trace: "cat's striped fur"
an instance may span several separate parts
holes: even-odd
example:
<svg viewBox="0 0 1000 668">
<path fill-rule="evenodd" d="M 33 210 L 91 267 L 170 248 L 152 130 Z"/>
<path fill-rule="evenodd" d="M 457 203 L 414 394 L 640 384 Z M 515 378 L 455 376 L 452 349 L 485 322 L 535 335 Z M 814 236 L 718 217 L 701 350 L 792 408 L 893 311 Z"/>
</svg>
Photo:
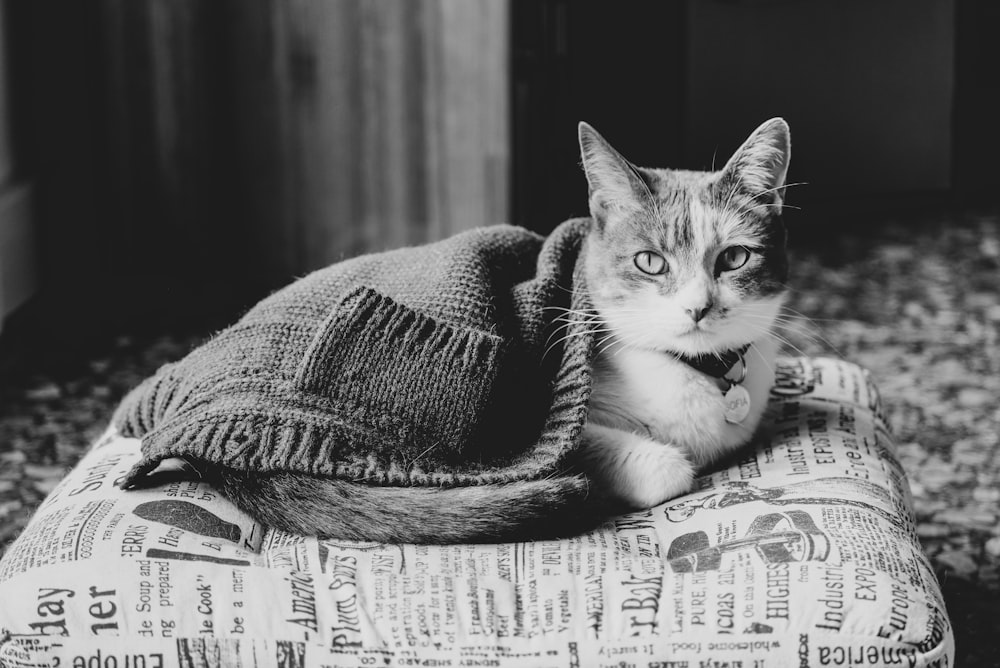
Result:
<svg viewBox="0 0 1000 668">
<path fill-rule="evenodd" d="M 594 364 L 594 387 L 584 445 L 587 469 L 599 487 L 633 507 L 651 507 L 689 490 L 696 471 L 750 440 L 765 410 L 778 345 L 771 331 L 782 304 L 787 274 L 785 231 L 780 215 L 790 151 L 789 129 L 783 119 L 773 119 L 761 125 L 718 173 L 638 168 L 630 164 L 585 123 L 579 127 L 583 161 L 590 186 L 590 209 L 596 224 L 586 244 L 587 281 L 596 311 L 592 322 L 602 338 Z M 736 424 L 726 421 L 722 390 L 729 384 L 703 374 L 678 358 L 747 348 L 745 386 L 750 396 L 750 415 Z M 638 253 L 653 253 L 664 261 L 663 273 L 649 274 L 636 267 Z M 747 258 L 743 266 L 720 269 L 720 258 L 729 250 Z"/>
<path fill-rule="evenodd" d="M 777 344 L 769 333 L 781 304 L 787 267 L 780 214 L 789 156 L 789 133 L 784 120 L 774 118 L 757 129 L 721 171 L 709 172 L 644 169 L 629 164 L 587 124 L 580 124 L 582 158 L 589 184 L 593 227 L 583 248 L 593 312 L 574 315 L 587 319 L 599 337 L 593 366 L 594 387 L 579 465 L 581 475 L 510 484 L 441 489 L 369 486 L 290 473 L 260 475 L 206 471 L 230 499 L 265 523 L 300 533 L 363 540 L 442 543 L 540 538 L 576 533 L 599 522 L 612 508 L 653 506 L 689 489 L 696 470 L 751 439 L 765 406 Z M 677 358 L 745 347 L 752 412 L 736 426 L 724 420 L 720 384 Z M 720 253 L 735 247 L 748 249 L 747 264 L 726 272 L 716 271 Z M 637 266 L 638 253 L 654 253 L 668 270 L 651 276 Z"/>
</svg>

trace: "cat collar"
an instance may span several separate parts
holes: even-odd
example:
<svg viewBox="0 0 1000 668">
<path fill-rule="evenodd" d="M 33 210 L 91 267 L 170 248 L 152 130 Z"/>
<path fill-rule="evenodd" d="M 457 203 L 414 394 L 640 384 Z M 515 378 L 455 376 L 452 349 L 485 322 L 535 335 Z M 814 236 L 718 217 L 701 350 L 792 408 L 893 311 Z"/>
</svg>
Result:
<svg viewBox="0 0 1000 668">
<path fill-rule="evenodd" d="M 748 370 L 745 362 L 744 355 L 749 348 L 748 344 L 740 349 L 727 351 L 719 354 L 710 354 L 693 357 L 677 355 L 678 359 L 683 361 L 693 368 L 712 377 L 723 380 L 729 387 L 723 391 L 724 419 L 731 424 L 741 424 L 749 414 L 751 401 L 749 393 L 741 384 L 746 378 Z M 726 376 L 738 364 L 740 364 L 740 373 L 737 379 L 731 379 Z"/>
</svg>

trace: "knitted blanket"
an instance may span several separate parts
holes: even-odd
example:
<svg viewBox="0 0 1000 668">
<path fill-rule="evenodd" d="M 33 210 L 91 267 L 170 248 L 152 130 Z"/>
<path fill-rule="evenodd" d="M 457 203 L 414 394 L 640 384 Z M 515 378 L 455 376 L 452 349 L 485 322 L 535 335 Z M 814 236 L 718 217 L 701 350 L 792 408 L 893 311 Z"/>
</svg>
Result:
<svg viewBox="0 0 1000 668">
<path fill-rule="evenodd" d="M 590 388 L 589 357 L 593 342 L 584 323 L 567 312 L 588 310 L 579 253 L 590 224 L 587 218 L 565 221 L 547 239 L 517 227 L 503 226 L 476 229 L 433 244 L 358 257 L 318 270 L 258 303 L 243 318 L 177 363 L 168 364 L 127 395 L 113 417 L 123 435 L 142 438 L 142 458 L 122 484 L 129 487 L 167 458 L 180 457 L 240 471 L 264 472 L 285 470 L 378 485 L 466 485 L 535 479 L 563 472 L 584 423 Z"/>
</svg>

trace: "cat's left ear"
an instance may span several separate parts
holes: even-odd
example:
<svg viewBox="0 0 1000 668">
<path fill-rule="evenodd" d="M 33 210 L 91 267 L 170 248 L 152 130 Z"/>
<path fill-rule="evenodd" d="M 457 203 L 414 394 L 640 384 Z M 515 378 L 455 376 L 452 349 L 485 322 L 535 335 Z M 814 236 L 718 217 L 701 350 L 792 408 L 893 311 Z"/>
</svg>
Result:
<svg viewBox="0 0 1000 668">
<path fill-rule="evenodd" d="M 723 178 L 732 179 L 748 193 L 765 201 L 772 201 L 778 214 L 781 210 L 781 206 L 784 199 L 786 178 L 790 157 L 790 131 L 787 122 L 781 118 L 772 118 L 759 126 L 730 159 L 722 171 Z"/>
<path fill-rule="evenodd" d="M 585 122 L 580 122 L 578 129 L 582 162 L 589 186 L 589 202 L 591 214 L 601 227 L 605 225 L 608 218 L 620 214 L 641 210 L 645 201 L 650 197 L 649 191 L 636 167 L 615 150 L 595 129 Z"/>
</svg>

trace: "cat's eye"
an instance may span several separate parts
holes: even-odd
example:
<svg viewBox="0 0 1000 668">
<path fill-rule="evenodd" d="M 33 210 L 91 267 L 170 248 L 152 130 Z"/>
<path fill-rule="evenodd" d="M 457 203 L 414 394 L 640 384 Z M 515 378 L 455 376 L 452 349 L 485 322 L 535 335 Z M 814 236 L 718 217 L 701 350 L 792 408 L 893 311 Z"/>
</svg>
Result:
<svg viewBox="0 0 1000 668">
<path fill-rule="evenodd" d="M 660 255 L 651 251 L 641 251 L 634 256 L 634 262 L 637 268 L 647 274 L 654 275 L 665 273 L 667 266 L 665 259 Z"/>
<path fill-rule="evenodd" d="M 716 273 L 735 270 L 746 264 L 750 257 L 750 251 L 746 248 L 742 246 L 732 246 L 725 249 L 718 257 L 716 264 Z"/>
</svg>

